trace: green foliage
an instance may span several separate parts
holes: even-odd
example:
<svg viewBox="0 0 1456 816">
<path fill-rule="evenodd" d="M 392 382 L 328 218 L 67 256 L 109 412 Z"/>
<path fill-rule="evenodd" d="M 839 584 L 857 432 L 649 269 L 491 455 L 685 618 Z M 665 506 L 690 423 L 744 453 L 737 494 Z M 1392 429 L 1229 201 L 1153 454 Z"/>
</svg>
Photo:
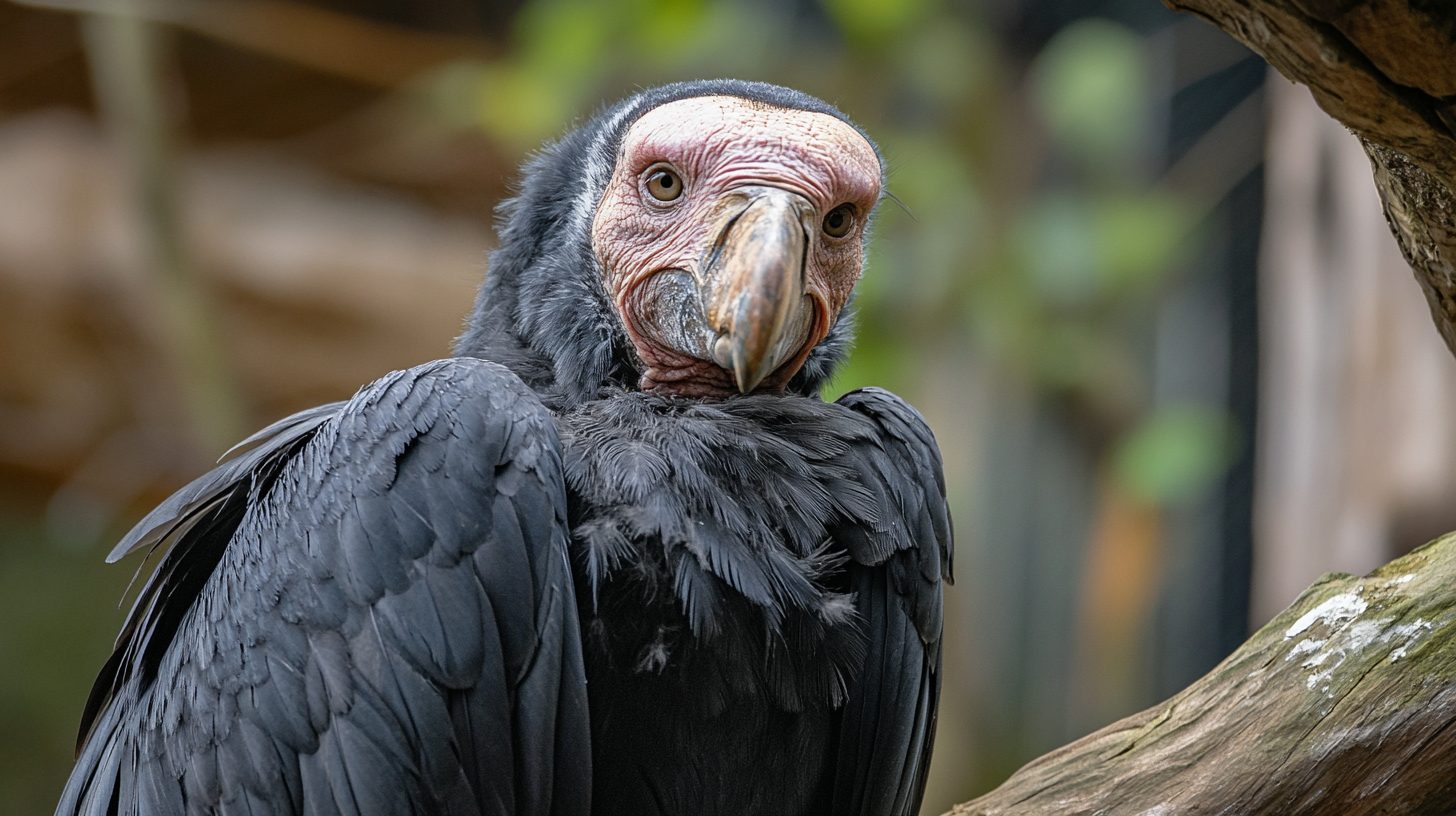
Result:
<svg viewBox="0 0 1456 816">
<path fill-rule="evenodd" d="M 892 47 L 907 34 L 915 23 L 924 17 L 928 9 L 932 4 L 931 0 L 902 0 L 898 2 L 883 2 L 879 0 L 825 0 L 824 7 L 850 42 L 869 49 Z"/>
<path fill-rule="evenodd" d="M 131 569 L 104 564 L 96 542 L 53 542 L 39 524 L 9 512 L 0 512 L 0 617 L 17 625 L 0 627 L 0 734 L 14 736 L 0 745 L 0 762 L 10 771 L 0 777 L 0 797 L 7 813 L 49 813 L 73 760 L 75 729 L 95 672 L 105 660 L 122 615 L 116 604 L 131 574 Z M 6 777 L 29 780 L 7 791 L 3 783 Z"/>
<path fill-rule="evenodd" d="M 1207 490 L 1226 470 L 1235 449 L 1236 435 L 1226 416 L 1219 412 L 1196 406 L 1180 406 L 1160 410 L 1150 416 L 1121 442 L 1113 459 L 1114 472 L 1121 485 L 1133 496 L 1152 504 L 1167 504 L 1187 500 Z"/>
<path fill-rule="evenodd" d="M 1056 35 L 1038 57 L 1032 73 L 1034 100 L 1059 150 L 1091 167 L 1102 167 L 1104 172 L 1123 173 L 1135 165 L 1148 128 L 1147 101 L 1148 78 L 1142 38 L 1123 27 L 1104 20 L 1088 19 L 1071 24 Z"/>
<path fill-rule="evenodd" d="M 544 135 L 558 129 L 561 121 L 569 121 L 572 114 L 571 99 L 559 93 L 556 86 L 548 76 L 517 66 L 507 64 L 498 66 L 482 66 L 475 74 L 474 113 L 480 125 L 507 144 L 517 148 L 539 144 Z"/>
<path fill-rule="evenodd" d="M 1193 214 L 1174 197 L 1158 191 L 1129 194 L 1072 194 L 1058 191 L 1033 202 L 1016 227 L 1014 238 L 1019 259 L 1028 273 L 1032 287 L 1046 305 L 1067 309 L 1085 308 L 1103 302 L 1122 302 L 1147 296 L 1172 268 L 1193 227 Z"/>
<path fill-rule="evenodd" d="M 1198 215 L 1190 205 L 1168 191 L 1154 189 L 1135 193 L 1115 194 L 1097 201 L 1098 256 L 1107 281 L 1113 287 L 1113 296 L 1146 294 L 1179 266 L 1189 245 Z"/>
</svg>

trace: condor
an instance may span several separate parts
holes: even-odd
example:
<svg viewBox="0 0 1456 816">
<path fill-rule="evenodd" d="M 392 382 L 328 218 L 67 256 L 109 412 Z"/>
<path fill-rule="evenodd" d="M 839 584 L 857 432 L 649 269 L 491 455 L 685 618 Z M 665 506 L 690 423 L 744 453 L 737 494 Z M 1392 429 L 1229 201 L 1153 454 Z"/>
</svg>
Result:
<svg viewBox="0 0 1456 816">
<path fill-rule="evenodd" d="M 899 397 L 871 388 L 826 404 L 818 393 L 851 342 L 846 307 L 864 266 L 866 229 L 883 189 L 883 162 L 870 139 L 833 106 L 780 86 L 725 80 L 673 84 L 637 94 L 611 107 L 525 164 L 518 195 L 500 208 L 499 245 L 454 356 L 386 376 L 346 401 L 298 413 L 243 441 L 232 458 L 184 488 L 143 519 L 110 556 L 162 548 L 84 711 L 78 758 L 58 814 L 915 814 L 925 784 L 940 688 L 942 584 L 949 579 L 951 541 L 939 452 L 924 419 Z"/>
</svg>

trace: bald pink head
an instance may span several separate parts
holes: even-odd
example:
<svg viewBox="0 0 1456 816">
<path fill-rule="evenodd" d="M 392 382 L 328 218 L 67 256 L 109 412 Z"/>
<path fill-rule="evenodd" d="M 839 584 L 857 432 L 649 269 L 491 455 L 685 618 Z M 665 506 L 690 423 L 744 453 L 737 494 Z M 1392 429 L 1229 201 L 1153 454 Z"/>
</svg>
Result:
<svg viewBox="0 0 1456 816">
<path fill-rule="evenodd" d="M 641 388 L 687 395 L 721 395 L 760 388 L 782 389 L 825 335 L 847 301 L 863 268 L 864 226 L 879 197 L 881 172 L 876 151 L 853 127 L 831 115 L 785 108 L 729 96 L 706 96 L 667 103 L 644 114 L 629 128 L 592 226 L 592 246 L 604 272 L 606 284 L 644 367 Z"/>
</svg>

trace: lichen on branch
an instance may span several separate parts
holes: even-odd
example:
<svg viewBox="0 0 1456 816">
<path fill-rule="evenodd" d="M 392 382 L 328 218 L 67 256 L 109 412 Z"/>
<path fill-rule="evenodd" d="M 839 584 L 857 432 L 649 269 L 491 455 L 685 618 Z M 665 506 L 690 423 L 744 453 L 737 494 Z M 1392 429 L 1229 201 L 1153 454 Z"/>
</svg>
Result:
<svg viewBox="0 0 1456 816">
<path fill-rule="evenodd" d="M 1453 534 L 1363 577 L 1328 575 L 1202 679 L 1164 703 L 1123 720 L 1028 764 L 992 793 L 952 810 L 956 816 L 978 816 L 1223 813 L 1234 814 L 1305 814 L 1456 813 L 1456 587 L 1456 538 Z"/>
</svg>

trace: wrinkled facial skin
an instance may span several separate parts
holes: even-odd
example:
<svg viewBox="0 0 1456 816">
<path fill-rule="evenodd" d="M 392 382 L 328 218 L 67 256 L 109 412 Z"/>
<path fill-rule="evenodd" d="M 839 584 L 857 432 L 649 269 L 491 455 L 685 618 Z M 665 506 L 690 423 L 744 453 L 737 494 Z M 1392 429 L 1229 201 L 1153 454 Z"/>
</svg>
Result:
<svg viewBox="0 0 1456 816">
<path fill-rule="evenodd" d="M 781 390 L 824 336 L 849 297 L 864 265 L 864 227 L 880 195 L 880 164 L 873 147 L 851 126 L 828 114 L 787 109 L 735 97 L 713 96 L 674 101 L 647 112 L 630 127 L 592 226 L 592 244 L 610 292 L 644 367 L 640 388 L 687 396 L 726 396 L 741 390 Z M 772 341 L 759 341 L 759 375 L 735 374 L 729 338 L 757 331 L 767 322 L 775 325 Z M 682 180 L 681 196 L 666 203 L 649 194 L 648 178 L 666 166 Z M 853 226 L 838 238 L 825 231 L 825 217 L 844 204 L 852 208 Z M 762 318 L 767 311 L 777 311 L 779 318 Z"/>
</svg>

